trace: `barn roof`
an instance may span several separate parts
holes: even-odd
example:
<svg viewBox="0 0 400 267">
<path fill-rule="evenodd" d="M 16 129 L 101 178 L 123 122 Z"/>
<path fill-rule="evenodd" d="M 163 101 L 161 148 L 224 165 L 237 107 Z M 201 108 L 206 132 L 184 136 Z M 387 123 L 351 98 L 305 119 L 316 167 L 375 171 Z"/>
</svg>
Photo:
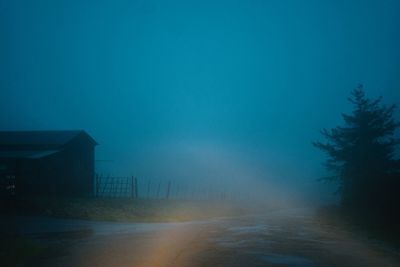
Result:
<svg viewBox="0 0 400 267">
<path fill-rule="evenodd" d="M 0 158 L 17 158 L 34 159 L 38 159 L 46 157 L 54 154 L 60 151 L 58 150 L 13 150 L 11 151 L 0 151 Z"/>
<path fill-rule="evenodd" d="M 81 130 L 72 131 L 68 130 L 69 131 L 0 131 L 0 146 L 21 146 L 25 145 L 44 146 L 63 146 L 76 137 L 80 135 L 85 135 L 95 146 L 98 143 L 89 135 L 85 131 Z"/>
</svg>

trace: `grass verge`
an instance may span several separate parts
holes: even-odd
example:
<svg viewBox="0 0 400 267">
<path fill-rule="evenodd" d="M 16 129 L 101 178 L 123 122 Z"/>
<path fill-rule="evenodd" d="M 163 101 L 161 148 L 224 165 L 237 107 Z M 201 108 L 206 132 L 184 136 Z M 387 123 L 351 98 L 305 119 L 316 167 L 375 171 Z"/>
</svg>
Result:
<svg viewBox="0 0 400 267">
<path fill-rule="evenodd" d="M 119 198 L 77 198 L 35 197 L 15 200 L 12 209 L 6 207 L 2 207 L 2 211 L 23 215 L 30 215 L 49 216 L 63 218 L 71 218 L 93 220 L 131 222 L 176 222 L 207 219 L 224 216 L 233 216 L 241 214 L 247 209 L 242 208 L 238 205 L 233 203 L 223 202 L 176 200 L 127 199 Z"/>
</svg>

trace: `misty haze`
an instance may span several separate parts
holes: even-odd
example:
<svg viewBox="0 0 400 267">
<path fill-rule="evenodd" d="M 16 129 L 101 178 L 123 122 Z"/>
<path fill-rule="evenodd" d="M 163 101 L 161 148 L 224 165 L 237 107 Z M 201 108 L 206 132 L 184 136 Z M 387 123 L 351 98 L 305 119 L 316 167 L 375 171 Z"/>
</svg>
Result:
<svg viewBox="0 0 400 267">
<path fill-rule="evenodd" d="M 56 1 L 0 0 L 0 266 L 135 266 L 140 267 L 257 266 L 323 267 L 328 266 L 400 266 L 400 108 L 400 2 L 394 0 L 374 1 L 218 0 L 212 1 L 154 0 Z"/>
</svg>

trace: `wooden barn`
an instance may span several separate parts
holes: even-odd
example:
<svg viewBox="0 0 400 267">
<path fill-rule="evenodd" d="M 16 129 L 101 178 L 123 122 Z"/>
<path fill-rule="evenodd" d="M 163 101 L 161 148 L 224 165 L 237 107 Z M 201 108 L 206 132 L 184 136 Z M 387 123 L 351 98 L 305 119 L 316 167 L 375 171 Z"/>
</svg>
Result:
<svg viewBox="0 0 400 267">
<path fill-rule="evenodd" d="M 5 131 L 0 133 L 0 195 L 12 195 L 19 197 L 34 195 L 46 195 L 83 196 L 93 194 L 94 180 L 95 152 L 96 141 L 84 131 Z"/>
</svg>

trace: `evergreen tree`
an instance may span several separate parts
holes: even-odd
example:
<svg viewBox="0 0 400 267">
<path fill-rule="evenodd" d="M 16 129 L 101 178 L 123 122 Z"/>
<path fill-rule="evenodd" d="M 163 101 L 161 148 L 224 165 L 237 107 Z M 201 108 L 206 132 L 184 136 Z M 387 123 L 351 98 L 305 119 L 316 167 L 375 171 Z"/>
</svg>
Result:
<svg viewBox="0 0 400 267">
<path fill-rule="evenodd" d="M 400 198 L 400 167 L 399 160 L 395 159 L 396 146 L 400 140 L 395 138 L 395 131 L 400 125 L 393 117 L 396 105 L 386 106 L 382 104 L 382 97 L 372 100 L 366 97 L 362 85 L 359 85 L 352 93 L 348 100 L 355 106 L 351 115 L 342 114 L 345 126 L 339 126 L 329 130 L 325 129 L 321 131 L 327 142 L 314 142 L 313 145 L 325 152 L 329 156 L 325 166 L 334 174 L 326 179 L 338 181 L 342 206 L 358 212 L 370 213 L 374 211 L 379 212 L 383 215 L 391 213 L 400 203 L 396 203 Z"/>
</svg>

